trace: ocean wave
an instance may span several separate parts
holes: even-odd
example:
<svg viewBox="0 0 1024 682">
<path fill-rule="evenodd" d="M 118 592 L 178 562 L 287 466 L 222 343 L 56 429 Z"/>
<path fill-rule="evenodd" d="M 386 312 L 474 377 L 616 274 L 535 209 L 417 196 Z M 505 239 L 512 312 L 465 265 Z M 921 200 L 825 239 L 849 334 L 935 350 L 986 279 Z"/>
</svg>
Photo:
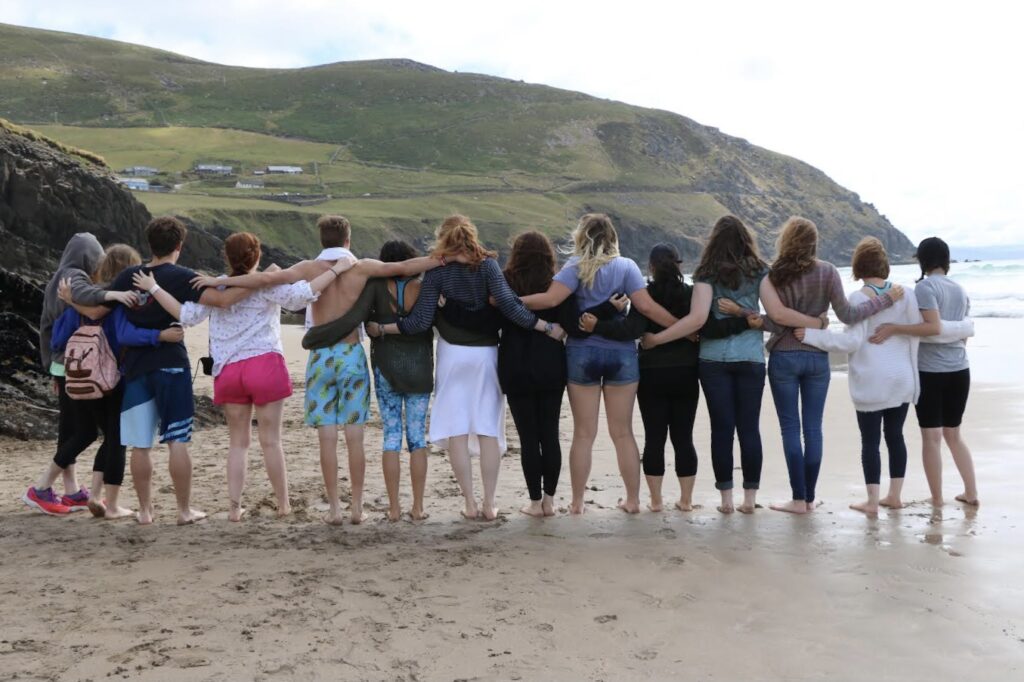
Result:
<svg viewBox="0 0 1024 682">
<path fill-rule="evenodd" d="M 1024 318 L 1024 310 L 1020 311 L 980 311 L 972 310 L 970 317 L 975 318 L 1015 319 L 1019 319 Z"/>
</svg>

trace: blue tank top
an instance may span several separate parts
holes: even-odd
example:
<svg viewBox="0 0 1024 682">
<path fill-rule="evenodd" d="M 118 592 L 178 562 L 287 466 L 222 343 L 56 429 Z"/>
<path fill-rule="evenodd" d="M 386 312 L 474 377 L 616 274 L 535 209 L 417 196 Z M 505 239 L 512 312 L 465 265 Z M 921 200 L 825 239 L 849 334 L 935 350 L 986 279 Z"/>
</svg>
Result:
<svg viewBox="0 0 1024 682">
<path fill-rule="evenodd" d="M 884 294 L 889 291 L 892 287 L 892 283 L 890 281 L 886 281 L 881 287 L 865 282 L 865 287 L 872 289 L 876 295 L 880 296 Z"/>
</svg>

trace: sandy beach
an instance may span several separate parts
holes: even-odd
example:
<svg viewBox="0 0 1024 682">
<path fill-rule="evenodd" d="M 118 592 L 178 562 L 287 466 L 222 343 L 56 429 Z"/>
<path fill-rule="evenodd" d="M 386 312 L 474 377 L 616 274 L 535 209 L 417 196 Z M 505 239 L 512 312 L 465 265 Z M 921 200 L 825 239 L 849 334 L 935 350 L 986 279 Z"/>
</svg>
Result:
<svg viewBox="0 0 1024 682">
<path fill-rule="evenodd" d="M 596 447 L 587 515 L 536 520 L 515 512 L 526 498 L 512 421 L 498 498 L 506 517 L 492 524 L 461 521 L 459 491 L 443 454 L 432 453 L 427 491 L 430 520 L 420 525 L 386 523 L 377 409 L 367 435 L 369 524 L 336 528 L 321 524 L 322 492 L 315 433 L 301 424 L 303 353 L 298 346 L 299 328 L 287 327 L 288 360 L 297 391 L 286 411 L 285 444 L 295 516 L 275 521 L 270 487 L 254 448 L 245 500 L 251 515 L 238 525 L 226 521 L 225 428 L 203 429 L 194 438 L 194 503 L 213 518 L 192 528 L 173 525 L 173 499 L 163 453 L 157 456 L 157 525 L 98 521 L 82 513 L 61 519 L 30 512 L 18 499 L 52 454 L 52 443 L 1 440 L 0 450 L 0 680 L 317 680 L 955 680 L 1011 680 L 1024 675 L 1024 526 L 1020 519 L 1022 395 L 993 353 L 1012 355 L 1008 339 L 1021 327 L 1016 320 L 984 320 L 979 330 L 977 373 L 964 428 L 976 460 L 982 505 L 977 511 L 954 503 L 937 510 L 922 502 L 869 519 L 847 508 L 863 494 L 858 431 L 843 375 L 834 376 L 825 413 L 825 456 L 818 494 L 824 503 L 815 513 L 799 518 L 766 509 L 790 496 L 776 418 L 767 387 L 761 425 L 766 454 L 759 509 L 753 516 L 718 514 L 708 451 L 709 429 L 703 404 L 694 430 L 701 460 L 695 499 L 704 507 L 688 515 L 677 511 L 626 516 L 613 508 L 622 491 L 613 450 L 603 430 Z M 911 456 L 904 500 L 926 498 L 916 420 L 910 415 L 906 429 Z M 946 496 L 951 502 L 960 481 L 946 453 Z M 188 332 L 194 360 L 205 348 L 204 329 Z M 567 457 L 571 423 L 567 400 L 563 408 L 563 443 Z M 79 458 L 80 479 L 87 482 L 92 450 Z M 568 499 L 568 466 L 564 465 L 559 501 Z M 210 380 L 200 376 L 195 391 L 210 394 Z M 403 496 L 409 504 L 407 469 L 403 468 Z M 136 504 L 126 479 L 124 502 Z"/>
</svg>

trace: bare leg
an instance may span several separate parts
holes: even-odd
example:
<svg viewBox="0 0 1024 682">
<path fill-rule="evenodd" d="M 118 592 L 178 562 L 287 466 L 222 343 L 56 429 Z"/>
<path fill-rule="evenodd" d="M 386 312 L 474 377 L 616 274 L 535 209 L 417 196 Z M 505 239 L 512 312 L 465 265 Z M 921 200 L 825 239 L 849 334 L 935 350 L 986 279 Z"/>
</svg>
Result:
<svg viewBox="0 0 1024 682">
<path fill-rule="evenodd" d="M 724 514 L 732 514 L 735 510 L 733 488 L 720 490 L 721 502 L 717 509 L 720 512 Z"/>
<path fill-rule="evenodd" d="M 348 452 L 349 474 L 351 486 L 351 498 L 350 507 L 351 523 L 360 524 L 369 517 L 363 510 L 363 494 L 366 464 L 364 446 L 364 428 L 362 424 L 344 426 L 345 441 Z"/>
<path fill-rule="evenodd" d="M 133 448 L 130 459 L 130 469 L 134 486 L 136 490 L 139 503 L 138 522 L 143 525 L 147 525 L 153 522 L 153 510 L 151 496 L 151 485 L 153 468 L 150 448 Z"/>
<path fill-rule="evenodd" d="M 168 466 L 174 487 L 176 500 L 178 508 L 178 525 L 185 525 L 193 523 L 206 517 L 205 513 L 194 509 L 190 507 L 192 472 L 192 462 L 188 450 L 188 444 L 179 442 L 168 442 L 169 457 Z"/>
<path fill-rule="evenodd" d="M 318 434 L 321 468 L 324 479 L 326 494 L 329 506 L 328 514 L 323 518 L 326 523 L 333 525 L 341 525 L 343 521 L 340 509 L 340 502 L 338 494 L 338 462 L 337 458 L 338 432 L 337 426 L 330 425 L 317 427 Z"/>
<path fill-rule="evenodd" d="M 641 469 L 640 455 L 632 429 L 632 420 L 637 388 L 637 383 L 618 386 L 605 386 L 603 390 L 609 433 L 615 447 L 620 473 L 625 487 L 626 497 L 618 505 L 620 509 L 628 513 L 638 513 L 640 509 L 639 496 Z"/>
<path fill-rule="evenodd" d="M 574 427 L 569 459 L 572 494 L 570 514 L 584 514 L 584 496 L 591 469 L 593 444 L 596 436 L 601 396 L 601 386 L 583 386 L 569 383 L 568 392 Z"/>
<path fill-rule="evenodd" d="M 482 514 L 485 520 L 491 521 L 496 519 L 499 511 L 495 505 L 495 499 L 497 483 L 500 471 L 501 455 L 499 440 L 495 437 L 479 436 L 480 450 L 480 460 L 481 478 L 484 491 Z"/>
<path fill-rule="evenodd" d="M 545 493 L 544 492 L 541 502 L 541 508 L 544 516 L 546 517 L 555 515 L 554 502 L 554 497 Z"/>
<path fill-rule="evenodd" d="M 101 518 L 105 516 L 106 508 L 103 496 L 104 491 L 103 476 L 103 471 L 93 471 L 92 474 L 90 490 L 90 497 L 87 503 L 90 511 L 94 517 Z"/>
<path fill-rule="evenodd" d="M 449 458 L 452 470 L 464 497 L 465 505 L 463 516 L 468 519 L 475 520 L 479 517 L 479 510 L 474 496 L 472 470 L 468 446 L 468 435 L 453 436 L 448 439 Z"/>
<path fill-rule="evenodd" d="M 942 471 L 941 452 L 942 428 L 921 428 L 922 440 L 922 452 L 923 466 L 931 494 L 932 505 L 939 506 L 943 505 L 942 484 Z"/>
<path fill-rule="evenodd" d="M 880 488 L 880 484 L 866 484 L 867 494 L 867 500 L 864 502 L 851 504 L 850 508 L 869 515 L 877 514 L 880 502 L 879 500 Z"/>
<path fill-rule="evenodd" d="M 901 499 L 901 495 L 904 479 L 901 478 L 890 479 L 888 494 L 878 502 L 880 506 L 892 509 L 899 509 L 903 507 Z"/>
<path fill-rule="evenodd" d="M 33 487 L 40 491 L 52 488 L 58 478 L 63 476 L 66 494 L 70 494 L 77 492 L 77 488 L 72 490 L 68 488 L 67 470 L 61 468 L 51 459 L 45 472 L 38 478 Z M 73 486 L 77 485 L 77 482 L 72 482 Z M 69 466 L 68 469 L 73 469 L 73 466 Z"/>
<path fill-rule="evenodd" d="M 692 499 L 696 476 L 678 477 L 680 489 L 680 498 L 675 506 L 678 510 L 688 512 L 700 507 L 700 505 L 694 505 Z"/>
<path fill-rule="evenodd" d="M 737 509 L 739 512 L 747 514 L 752 514 L 756 511 L 757 505 L 756 503 L 757 489 L 744 489 L 744 501 Z"/>
<path fill-rule="evenodd" d="M 63 470 L 58 469 L 61 473 L 63 480 L 64 489 L 66 494 L 70 495 L 76 493 L 81 489 L 77 479 L 75 464 L 73 463 Z M 50 485 L 45 487 L 51 487 Z"/>
<path fill-rule="evenodd" d="M 426 448 L 420 448 L 413 451 L 410 458 L 410 471 L 412 480 L 413 500 L 411 515 L 414 520 L 424 520 L 430 516 L 424 510 L 424 496 L 428 465 Z"/>
<path fill-rule="evenodd" d="M 400 454 L 396 451 L 384 451 L 382 457 L 382 466 L 389 503 L 388 520 L 395 523 L 401 519 L 401 508 L 399 492 L 401 471 Z"/>
<path fill-rule="evenodd" d="M 964 486 L 964 492 L 956 496 L 955 500 L 974 506 L 978 506 L 978 494 L 973 459 L 967 444 L 961 438 L 960 427 L 942 428 L 944 439 L 951 452 L 955 464 L 961 476 Z"/>
<path fill-rule="evenodd" d="M 647 509 L 653 512 L 661 512 L 663 508 L 662 490 L 663 476 L 657 476 L 647 475 L 645 476 L 651 499 Z"/>
<path fill-rule="evenodd" d="M 284 400 L 255 407 L 256 416 L 258 423 L 258 434 L 267 474 L 276 498 L 277 506 L 277 518 L 287 516 L 291 511 L 288 488 L 287 468 L 281 440 Z"/>
<path fill-rule="evenodd" d="M 234 522 L 240 521 L 245 511 L 242 506 L 241 500 L 246 478 L 248 455 L 251 442 L 251 425 L 253 408 L 251 404 L 224 404 L 223 409 L 229 429 L 229 447 L 227 459 L 227 473 L 229 504 L 228 520 Z"/>
</svg>

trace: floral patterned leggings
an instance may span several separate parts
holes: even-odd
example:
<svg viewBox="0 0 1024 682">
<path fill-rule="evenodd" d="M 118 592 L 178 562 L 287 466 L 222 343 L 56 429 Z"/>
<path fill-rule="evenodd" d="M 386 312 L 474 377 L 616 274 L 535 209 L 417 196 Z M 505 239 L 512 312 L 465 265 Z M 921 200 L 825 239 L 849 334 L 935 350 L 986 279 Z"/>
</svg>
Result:
<svg viewBox="0 0 1024 682">
<path fill-rule="evenodd" d="M 374 370 L 375 387 L 379 410 L 383 424 L 383 452 L 397 452 L 401 450 L 403 433 L 403 404 L 405 413 L 404 418 L 405 439 L 410 452 L 426 447 L 426 424 L 430 394 L 408 394 L 395 392 L 377 367 Z"/>
</svg>

